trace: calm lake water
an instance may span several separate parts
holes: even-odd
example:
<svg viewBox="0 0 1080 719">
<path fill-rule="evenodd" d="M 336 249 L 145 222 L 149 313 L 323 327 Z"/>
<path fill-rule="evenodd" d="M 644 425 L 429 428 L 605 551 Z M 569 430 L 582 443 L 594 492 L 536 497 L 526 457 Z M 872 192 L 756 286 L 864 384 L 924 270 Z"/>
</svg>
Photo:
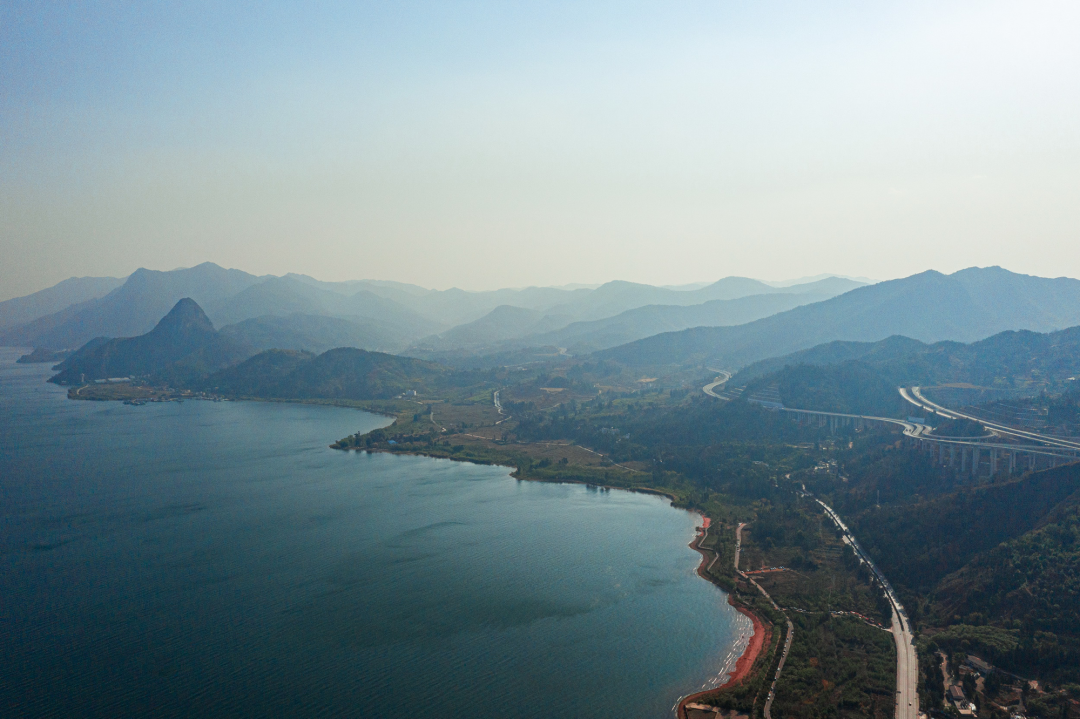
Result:
<svg viewBox="0 0 1080 719">
<path fill-rule="evenodd" d="M 677 698 L 715 679 L 748 623 L 717 589 L 694 575 L 699 556 L 687 547 L 698 519 L 657 497 L 514 480 L 508 470 L 425 458 L 338 452 L 326 445 L 349 433 L 386 424 L 387 419 L 352 410 L 287 404 L 186 402 L 133 406 L 67 400 L 63 389 L 45 383 L 48 365 L 15 365 L 19 352 L 0 347 L 0 714 L 5 716 L 394 717 L 666 717 Z"/>
</svg>

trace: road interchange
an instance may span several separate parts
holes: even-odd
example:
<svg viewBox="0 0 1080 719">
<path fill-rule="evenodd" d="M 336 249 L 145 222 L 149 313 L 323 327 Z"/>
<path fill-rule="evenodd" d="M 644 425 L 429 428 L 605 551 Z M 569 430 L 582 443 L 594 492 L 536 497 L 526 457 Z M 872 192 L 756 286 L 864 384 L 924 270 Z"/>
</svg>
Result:
<svg viewBox="0 0 1080 719">
<path fill-rule="evenodd" d="M 1074 461 L 1080 453 L 1080 441 L 1014 428 L 943 407 L 925 398 L 920 387 L 902 388 L 897 389 L 903 399 L 915 406 L 948 419 L 965 419 L 977 422 L 989 430 L 990 435 L 979 438 L 937 436 L 930 425 L 914 420 L 798 409 L 769 405 L 771 409 L 804 415 L 808 418 L 830 418 L 834 431 L 839 423 L 882 423 L 901 426 L 904 436 L 914 441 L 939 445 L 939 457 L 943 457 L 941 446 L 950 448 L 950 464 L 954 459 L 952 448 L 960 447 L 962 459 L 965 451 L 971 451 L 973 474 L 978 471 L 979 452 L 984 449 L 991 450 L 991 473 L 996 467 L 996 451 L 1007 452 L 1010 457 L 1010 471 L 1014 471 L 1016 452 L 1047 457 L 1054 467 L 1059 460 Z M 865 562 L 882 588 L 892 608 L 892 631 L 897 650 L 897 685 L 895 715 L 898 719 L 918 719 L 918 663 L 913 634 L 906 612 L 888 581 L 861 547 L 854 536 L 836 513 L 827 505 L 814 498 L 843 533 L 845 539 L 861 561 Z M 733 374 L 715 369 L 718 379 L 702 388 L 705 394 L 727 402 L 733 397 L 716 393 L 716 388 L 726 384 Z M 769 698 L 769 705 L 779 676 L 778 671 Z"/>
</svg>

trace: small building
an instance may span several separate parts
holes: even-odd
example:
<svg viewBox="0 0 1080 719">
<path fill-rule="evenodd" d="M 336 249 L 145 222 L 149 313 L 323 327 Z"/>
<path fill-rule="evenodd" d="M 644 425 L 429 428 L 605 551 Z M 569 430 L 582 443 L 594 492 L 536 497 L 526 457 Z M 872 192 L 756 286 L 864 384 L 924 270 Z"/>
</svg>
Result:
<svg viewBox="0 0 1080 719">
<path fill-rule="evenodd" d="M 976 716 L 976 710 L 974 704 L 968 701 L 961 686 L 957 685 L 953 685 L 949 687 L 947 694 L 948 699 L 954 704 L 959 713 L 963 716 Z"/>
<path fill-rule="evenodd" d="M 966 664 L 984 676 L 988 676 L 993 672 L 994 668 L 992 665 L 973 655 L 968 655 L 966 659 Z"/>
</svg>

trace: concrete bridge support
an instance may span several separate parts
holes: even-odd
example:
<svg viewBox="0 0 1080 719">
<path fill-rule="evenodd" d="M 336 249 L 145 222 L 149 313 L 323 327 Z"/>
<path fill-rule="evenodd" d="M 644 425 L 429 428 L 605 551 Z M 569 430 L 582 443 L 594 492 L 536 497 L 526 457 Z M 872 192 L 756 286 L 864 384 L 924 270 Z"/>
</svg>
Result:
<svg viewBox="0 0 1080 719">
<path fill-rule="evenodd" d="M 976 447 L 972 449 L 972 454 L 971 475 L 973 478 L 977 476 L 980 460 L 980 449 Z"/>
</svg>

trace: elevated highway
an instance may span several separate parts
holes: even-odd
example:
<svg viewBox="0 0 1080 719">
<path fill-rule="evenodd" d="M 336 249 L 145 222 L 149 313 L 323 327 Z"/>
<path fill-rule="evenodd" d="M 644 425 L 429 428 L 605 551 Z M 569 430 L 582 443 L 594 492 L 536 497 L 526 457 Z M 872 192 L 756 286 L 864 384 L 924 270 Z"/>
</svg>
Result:
<svg viewBox="0 0 1080 719">
<path fill-rule="evenodd" d="M 945 408 L 925 398 L 918 387 L 898 388 L 901 397 L 919 409 L 950 419 L 969 419 L 987 428 L 989 434 L 979 437 L 959 437 L 936 435 L 929 424 L 915 420 L 790 408 L 774 402 L 760 402 L 770 409 L 798 415 L 803 422 L 816 422 L 823 427 L 828 426 L 834 433 L 844 426 L 853 426 L 858 430 L 878 423 L 900 427 L 906 438 L 934 455 L 935 461 L 977 478 L 984 470 L 989 477 L 1006 469 L 1009 473 L 1053 467 L 1080 459 L 1080 441 L 1014 428 Z M 706 394 L 725 401 L 732 399 L 739 388 L 717 392 L 732 376 L 724 371 L 714 382 L 702 388 Z"/>
<path fill-rule="evenodd" d="M 787 408 L 774 402 L 760 403 L 771 409 L 799 415 L 800 421 L 815 422 L 828 427 L 835 433 L 841 427 L 853 425 L 857 429 L 876 424 L 898 426 L 909 441 L 934 453 L 936 461 L 958 469 L 959 474 L 970 471 L 973 478 L 977 476 L 982 465 L 982 452 L 987 453 L 990 477 L 1007 467 L 1010 473 L 1022 469 L 1023 459 L 1027 459 L 1027 469 L 1034 469 L 1040 457 L 1049 467 L 1076 460 L 1080 455 L 1080 441 L 1018 429 L 945 408 L 925 398 L 918 387 L 897 388 L 902 398 L 920 409 L 951 419 L 970 419 L 988 429 L 990 434 L 979 437 L 952 437 L 935 435 L 930 425 L 915 420 Z M 918 663 L 913 641 L 913 631 L 907 616 L 892 587 L 832 508 L 814 498 L 841 531 L 859 558 L 867 564 L 886 595 L 892 608 L 892 628 L 897 650 L 897 686 L 895 716 L 899 719 L 916 719 L 918 715 Z M 730 379 L 731 373 L 723 372 L 714 382 L 702 388 L 705 393 L 726 402 L 737 395 L 730 391 L 723 395 L 715 391 Z"/>
<path fill-rule="evenodd" d="M 1024 441 L 1036 441 L 1045 446 L 1073 450 L 1080 450 L 1080 441 L 1029 431 L 990 421 L 954 410 L 947 409 L 925 398 L 921 393 L 921 388 L 916 386 L 909 388 L 899 388 L 900 395 L 910 403 L 922 409 L 950 419 L 967 419 L 978 423 L 989 429 L 993 434 L 1006 437 L 1011 437 Z"/>
</svg>

